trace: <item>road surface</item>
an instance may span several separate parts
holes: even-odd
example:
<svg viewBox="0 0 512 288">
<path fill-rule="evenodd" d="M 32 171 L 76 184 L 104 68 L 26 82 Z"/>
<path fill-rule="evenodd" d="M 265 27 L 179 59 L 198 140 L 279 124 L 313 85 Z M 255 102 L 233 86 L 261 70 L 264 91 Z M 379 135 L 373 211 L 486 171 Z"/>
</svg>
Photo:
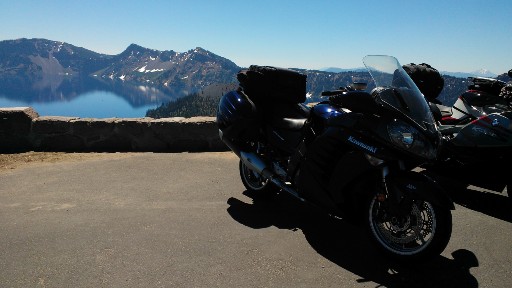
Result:
<svg viewBox="0 0 512 288">
<path fill-rule="evenodd" d="M 0 287 L 331 287 L 512 287 L 512 217 L 505 196 L 479 191 L 468 191 L 456 197 L 458 203 L 453 214 L 453 233 L 450 243 L 441 256 L 420 267 L 405 267 L 381 258 L 372 247 L 359 229 L 341 220 L 332 219 L 286 195 L 280 195 L 272 201 L 264 201 L 246 192 L 239 178 L 237 158 L 232 152 L 214 153 L 118 153 L 74 158 L 73 154 L 58 161 L 30 163 L 0 170 Z"/>
</svg>

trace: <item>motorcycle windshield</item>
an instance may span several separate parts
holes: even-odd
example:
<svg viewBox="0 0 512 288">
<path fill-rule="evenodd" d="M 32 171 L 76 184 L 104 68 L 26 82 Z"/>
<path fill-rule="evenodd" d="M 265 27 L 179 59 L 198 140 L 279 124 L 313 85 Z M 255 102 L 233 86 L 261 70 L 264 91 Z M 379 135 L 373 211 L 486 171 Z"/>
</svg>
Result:
<svg viewBox="0 0 512 288">
<path fill-rule="evenodd" d="M 379 55 L 369 55 L 363 58 L 363 62 L 372 77 L 376 87 L 388 88 L 385 93 L 379 93 L 380 99 L 388 105 L 399 111 L 407 116 L 424 129 L 435 134 L 435 123 L 429 107 L 423 95 L 409 76 L 402 67 L 396 58 L 391 56 Z"/>
</svg>

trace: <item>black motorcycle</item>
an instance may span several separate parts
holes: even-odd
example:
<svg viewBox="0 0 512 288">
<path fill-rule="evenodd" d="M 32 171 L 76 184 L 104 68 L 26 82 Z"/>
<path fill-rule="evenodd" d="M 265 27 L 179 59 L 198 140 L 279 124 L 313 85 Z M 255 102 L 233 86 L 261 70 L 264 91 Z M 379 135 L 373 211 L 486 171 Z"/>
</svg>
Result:
<svg viewBox="0 0 512 288">
<path fill-rule="evenodd" d="M 393 56 L 367 56 L 362 60 L 375 82 L 368 85 L 357 83 L 338 90 L 323 92 L 329 99 L 310 107 L 302 103 L 306 100 L 306 76 L 293 70 L 264 66 L 253 65 L 237 74 L 240 85 L 238 90 L 227 93 L 220 100 L 217 117 L 220 137 L 224 142 L 240 159 L 240 177 L 247 190 L 264 194 L 284 191 L 301 200 L 322 208 L 331 215 L 352 220 L 364 226 L 378 248 L 387 255 L 399 260 L 410 261 L 421 261 L 440 254 L 446 247 L 451 236 L 453 202 L 436 182 L 412 169 L 423 163 L 436 159 L 440 136 L 427 103 L 414 83 Z M 366 86 L 375 88 L 365 92 Z"/>
<path fill-rule="evenodd" d="M 512 196 L 512 180 L 508 169 L 504 169 L 512 160 L 512 110 L 511 99 L 503 96 L 503 92 L 510 88 L 507 83 L 496 79 L 479 77 L 468 77 L 469 82 L 467 90 L 459 96 L 455 103 L 450 108 L 439 103 L 430 103 L 434 117 L 437 121 L 438 128 L 442 135 L 443 148 L 436 162 L 428 163 L 423 166 L 429 175 L 450 190 L 456 191 L 463 190 L 471 185 L 502 193 L 506 189 L 510 200 Z M 414 81 L 423 83 L 427 88 L 429 84 L 424 75 L 410 75 Z M 508 74 L 512 78 L 512 69 Z M 433 78 L 431 74 L 428 78 Z"/>
<path fill-rule="evenodd" d="M 452 106 L 446 106 L 441 103 L 437 103 L 433 109 L 438 109 L 437 113 L 439 124 L 447 127 L 452 126 L 458 126 L 465 125 L 483 116 L 494 113 L 498 113 L 512 110 L 509 105 L 509 101 L 500 96 L 501 90 L 506 86 L 505 82 L 493 78 L 475 77 L 468 77 L 468 87 L 466 91 L 460 95 Z"/>
</svg>

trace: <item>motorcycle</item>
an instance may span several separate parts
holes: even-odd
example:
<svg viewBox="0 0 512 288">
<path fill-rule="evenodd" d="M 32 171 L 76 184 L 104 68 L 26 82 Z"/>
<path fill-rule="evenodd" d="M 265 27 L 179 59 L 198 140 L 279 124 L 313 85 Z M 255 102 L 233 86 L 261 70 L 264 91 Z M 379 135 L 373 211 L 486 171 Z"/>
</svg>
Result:
<svg viewBox="0 0 512 288">
<path fill-rule="evenodd" d="M 219 103 L 217 117 L 220 139 L 240 158 L 239 167 L 241 180 L 248 191 L 263 194 L 285 192 L 300 200 L 321 208 L 330 215 L 347 219 L 363 226 L 380 252 L 394 259 L 409 262 L 423 261 L 440 254 L 446 247 L 451 236 L 453 203 L 441 187 L 430 178 L 411 169 L 423 163 L 436 160 L 440 137 L 427 103 L 414 83 L 394 57 L 370 55 L 363 58 L 363 62 L 373 79 L 374 88 L 370 91 L 365 90 L 369 84 L 358 83 L 336 90 L 322 92 L 329 99 L 311 106 L 304 104 L 306 92 L 306 75 L 289 69 L 253 65 L 237 74 L 239 89 L 224 94 Z"/>
<path fill-rule="evenodd" d="M 469 84 L 467 90 L 458 97 L 453 106 L 445 106 L 440 103 L 435 105 L 434 109 L 438 108 L 440 114 L 438 120 L 441 125 L 465 125 L 487 114 L 498 113 L 510 110 L 509 101 L 499 96 L 500 92 L 506 83 L 497 79 L 480 77 L 468 77 Z"/>
<path fill-rule="evenodd" d="M 512 159 L 512 109 L 509 100 L 499 94 L 507 84 L 497 79 L 478 77 L 469 77 L 468 89 L 460 95 L 452 107 L 444 106 L 440 103 L 429 103 L 430 107 L 437 122 L 438 128 L 442 135 L 443 148 L 437 162 L 429 163 L 423 166 L 428 174 L 450 190 L 458 190 L 465 189 L 472 185 L 502 193 L 505 187 L 510 199 L 512 195 L 512 181 L 507 169 L 501 169 L 497 167 L 507 167 Z M 421 81 L 421 77 L 417 75 L 412 77 L 413 81 Z M 508 74 L 512 78 L 512 69 Z"/>
</svg>

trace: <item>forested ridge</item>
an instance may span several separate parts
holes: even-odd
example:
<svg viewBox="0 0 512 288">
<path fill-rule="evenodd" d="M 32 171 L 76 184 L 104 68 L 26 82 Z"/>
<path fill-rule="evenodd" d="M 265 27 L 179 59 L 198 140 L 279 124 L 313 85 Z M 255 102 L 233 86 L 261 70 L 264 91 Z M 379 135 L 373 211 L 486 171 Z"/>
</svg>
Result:
<svg viewBox="0 0 512 288">
<path fill-rule="evenodd" d="M 209 116 L 215 116 L 218 104 L 220 97 L 205 97 L 195 93 L 194 94 L 178 99 L 172 102 L 164 103 L 157 108 L 148 110 L 146 114 L 147 117 L 157 118 L 180 117 Z"/>
</svg>

